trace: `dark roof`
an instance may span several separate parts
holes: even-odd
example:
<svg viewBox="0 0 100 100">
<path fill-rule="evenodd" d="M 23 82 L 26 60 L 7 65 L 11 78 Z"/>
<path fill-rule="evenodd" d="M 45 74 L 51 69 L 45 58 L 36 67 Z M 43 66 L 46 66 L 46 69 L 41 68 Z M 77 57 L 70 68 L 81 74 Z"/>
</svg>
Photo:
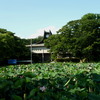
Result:
<svg viewBox="0 0 100 100">
<path fill-rule="evenodd" d="M 52 33 L 49 29 L 49 32 L 46 32 L 44 29 L 44 34 L 43 38 L 40 42 L 36 43 L 39 44 L 44 43 L 44 40 L 48 38 L 48 37 L 52 35 Z"/>
</svg>

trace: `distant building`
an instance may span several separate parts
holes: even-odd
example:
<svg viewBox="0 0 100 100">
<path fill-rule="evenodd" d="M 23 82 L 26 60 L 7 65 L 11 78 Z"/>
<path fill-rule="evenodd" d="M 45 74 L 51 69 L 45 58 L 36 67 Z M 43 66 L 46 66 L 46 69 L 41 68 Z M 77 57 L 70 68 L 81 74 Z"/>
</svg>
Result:
<svg viewBox="0 0 100 100">
<path fill-rule="evenodd" d="M 51 60 L 51 55 L 49 51 L 49 49 L 44 46 L 44 40 L 48 38 L 48 37 L 52 35 L 52 32 L 50 31 L 48 32 L 44 31 L 44 35 L 42 41 L 38 42 L 39 43 L 27 45 L 27 47 L 29 47 L 31 51 L 32 56 L 31 54 L 32 60 L 34 62 L 50 62 Z"/>
</svg>

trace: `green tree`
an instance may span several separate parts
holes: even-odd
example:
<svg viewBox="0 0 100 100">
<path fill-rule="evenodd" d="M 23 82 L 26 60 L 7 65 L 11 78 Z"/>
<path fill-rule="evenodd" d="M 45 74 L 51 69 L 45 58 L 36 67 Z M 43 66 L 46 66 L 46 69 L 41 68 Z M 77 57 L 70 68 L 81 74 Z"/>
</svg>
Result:
<svg viewBox="0 0 100 100">
<path fill-rule="evenodd" d="M 48 48 L 48 45 L 53 53 L 57 52 L 56 53 L 56 58 L 57 56 L 57 54 L 61 53 L 59 52 L 66 53 L 64 52 L 69 52 L 73 54 L 73 56 L 77 57 L 81 59 L 87 59 L 89 61 L 100 61 L 100 54 L 99 56 L 100 50 L 100 45 L 99 47 L 100 41 L 100 14 L 94 14 L 90 13 L 85 15 L 80 19 L 76 20 L 74 20 L 69 22 L 64 26 L 60 29 L 59 28 L 58 34 L 49 38 L 45 41 L 47 43 L 45 43 Z"/>
<path fill-rule="evenodd" d="M 80 49 L 79 52 L 81 52 L 82 56 L 81 54 L 81 58 L 85 58 L 89 61 L 96 61 L 100 60 L 100 56 L 98 55 L 100 52 L 100 47 L 99 45 L 96 47 L 97 44 L 100 44 L 100 40 L 99 42 L 100 38 L 100 14 L 88 14 L 84 15 L 80 20 L 80 24 L 81 23 L 79 27 L 79 28 L 81 32 L 81 34 L 79 38 L 77 38 L 76 43 L 75 41 L 76 47 L 72 50 L 74 51 L 76 56 L 78 56 L 77 49 L 81 48 Z"/>
<path fill-rule="evenodd" d="M 22 40 L 23 39 L 18 38 L 20 37 L 14 36 L 14 33 L 11 32 L 6 30 L 7 29 L 0 29 L 0 61 L 4 61 L 10 59 L 21 59 L 26 57 L 27 55 L 28 57 L 28 50 L 25 46 Z"/>
<path fill-rule="evenodd" d="M 52 53 L 52 59 L 54 60 L 55 59 L 63 53 L 64 55 L 66 53 L 66 49 L 65 51 L 66 45 L 63 40 L 65 38 L 62 38 L 60 34 L 55 34 L 57 35 L 52 35 L 47 39 L 45 41 L 45 46 L 48 48 L 50 48 L 50 52 Z"/>
</svg>

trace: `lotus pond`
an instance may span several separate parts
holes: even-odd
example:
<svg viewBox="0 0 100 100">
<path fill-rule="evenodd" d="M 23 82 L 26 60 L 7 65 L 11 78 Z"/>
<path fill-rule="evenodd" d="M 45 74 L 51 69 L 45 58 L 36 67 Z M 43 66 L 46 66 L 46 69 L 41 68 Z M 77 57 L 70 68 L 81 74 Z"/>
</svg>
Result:
<svg viewBox="0 0 100 100">
<path fill-rule="evenodd" d="M 2 67 L 0 69 L 0 100 L 100 100 L 100 63 L 43 63 L 45 64 L 41 64 L 23 65 L 13 65 Z"/>
</svg>

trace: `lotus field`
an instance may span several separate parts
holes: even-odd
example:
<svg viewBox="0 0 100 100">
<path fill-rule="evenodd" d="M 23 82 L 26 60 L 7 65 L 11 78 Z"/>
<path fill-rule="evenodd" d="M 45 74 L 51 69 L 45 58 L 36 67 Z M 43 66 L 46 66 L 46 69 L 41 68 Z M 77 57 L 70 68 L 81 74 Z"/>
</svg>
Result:
<svg viewBox="0 0 100 100">
<path fill-rule="evenodd" d="M 100 100 L 100 63 L 44 63 L 46 64 L 41 64 L 23 65 L 12 65 L 5 67 L 1 67 L 0 70 L 0 100 Z"/>
</svg>

